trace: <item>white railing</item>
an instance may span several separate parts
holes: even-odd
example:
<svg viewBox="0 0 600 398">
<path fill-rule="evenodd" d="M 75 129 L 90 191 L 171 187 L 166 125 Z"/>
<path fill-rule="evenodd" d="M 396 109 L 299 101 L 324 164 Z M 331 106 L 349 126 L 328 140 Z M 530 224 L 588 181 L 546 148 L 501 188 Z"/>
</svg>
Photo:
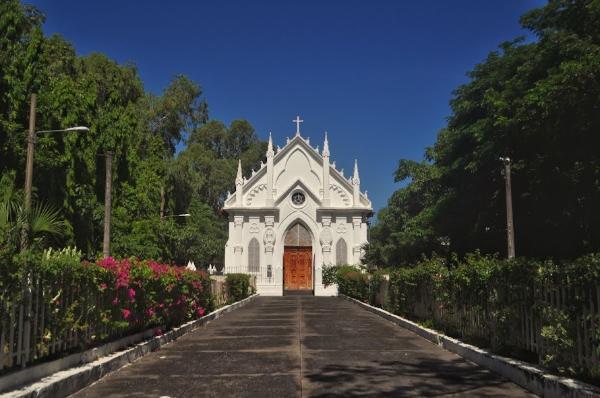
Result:
<svg viewBox="0 0 600 398">
<path fill-rule="evenodd" d="M 272 266 L 271 267 L 265 266 L 261 266 L 258 272 L 253 271 L 249 271 L 247 267 L 243 266 L 238 267 L 226 267 L 220 272 L 217 274 L 225 274 L 237 273 L 248 274 L 256 278 L 256 286 L 275 285 L 281 285 L 283 282 L 283 269 Z"/>
</svg>

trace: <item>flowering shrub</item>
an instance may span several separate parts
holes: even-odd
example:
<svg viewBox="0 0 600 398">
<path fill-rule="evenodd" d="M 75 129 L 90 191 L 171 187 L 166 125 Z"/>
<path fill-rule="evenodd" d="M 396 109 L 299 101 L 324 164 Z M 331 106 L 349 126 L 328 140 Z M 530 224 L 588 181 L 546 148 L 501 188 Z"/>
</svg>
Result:
<svg viewBox="0 0 600 398">
<path fill-rule="evenodd" d="M 85 349 L 107 340 L 150 328 L 155 328 L 155 334 L 161 334 L 163 330 L 202 316 L 213 309 L 213 301 L 210 292 L 210 281 L 207 273 L 145 260 L 108 258 L 94 262 L 81 262 L 81 252 L 68 248 L 60 251 L 47 250 L 44 254 L 27 252 L 3 259 L 7 262 L 0 273 L 0 304 L 3 308 L 18 307 L 20 303 L 32 302 L 33 335 L 35 339 L 32 358 L 42 358 L 53 353 L 59 343 L 62 351 Z M 5 314 L 9 319 L 2 325 L 18 325 L 18 311 L 13 314 Z M 10 351 L 16 347 L 2 347 Z M 6 336 L 8 331 L 0 330 Z"/>
<path fill-rule="evenodd" d="M 131 259 L 116 260 L 110 257 L 100 260 L 96 264 L 84 263 L 85 268 L 99 268 L 98 277 L 98 287 L 104 296 L 106 300 L 110 300 L 111 307 L 104 309 L 103 319 L 111 320 L 116 327 L 141 329 L 154 325 L 172 326 L 203 315 L 212 308 L 208 275 L 202 271 L 193 271 L 180 267 L 175 267 L 150 261 Z"/>
</svg>

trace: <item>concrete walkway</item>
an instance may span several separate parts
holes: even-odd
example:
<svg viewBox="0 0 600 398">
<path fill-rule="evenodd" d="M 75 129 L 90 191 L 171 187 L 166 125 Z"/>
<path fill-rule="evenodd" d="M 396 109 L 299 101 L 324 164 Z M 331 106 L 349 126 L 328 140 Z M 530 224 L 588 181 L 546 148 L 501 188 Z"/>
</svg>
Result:
<svg viewBox="0 0 600 398">
<path fill-rule="evenodd" d="M 283 397 L 419 396 L 518 397 L 533 396 L 517 386 L 488 371 L 438 347 L 426 340 L 348 302 L 338 298 L 300 297 L 286 297 L 274 298 L 260 297 L 246 306 L 228 314 L 103 379 L 78 393 L 74 397 Z"/>
</svg>

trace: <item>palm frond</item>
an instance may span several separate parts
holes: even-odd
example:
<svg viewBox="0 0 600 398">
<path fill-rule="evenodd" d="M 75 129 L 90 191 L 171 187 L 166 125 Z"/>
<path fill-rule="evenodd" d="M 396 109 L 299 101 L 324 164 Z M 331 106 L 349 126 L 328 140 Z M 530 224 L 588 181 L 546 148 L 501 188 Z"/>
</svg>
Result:
<svg viewBox="0 0 600 398">
<path fill-rule="evenodd" d="M 60 235 L 64 234 L 65 226 L 64 222 L 60 216 L 60 212 L 56 209 L 49 205 L 41 203 L 39 203 L 34 207 L 33 207 L 29 215 L 30 234 L 34 237 L 41 234 Z"/>
</svg>

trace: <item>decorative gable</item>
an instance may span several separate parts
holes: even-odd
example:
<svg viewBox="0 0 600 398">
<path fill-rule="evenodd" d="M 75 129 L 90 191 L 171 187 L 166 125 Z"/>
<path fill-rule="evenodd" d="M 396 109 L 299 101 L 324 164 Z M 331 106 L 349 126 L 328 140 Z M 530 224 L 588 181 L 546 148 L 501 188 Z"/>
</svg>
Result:
<svg viewBox="0 0 600 398">
<path fill-rule="evenodd" d="M 328 208 L 362 208 L 371 211 L 371 203 L 365 195 L 359 191 L 358 170 L 355 166 L 355 176 L 348 179 L 329 162 L 329 147 L 326 137 L 322 155 L 319 149 L 311 146 L 309 139 L 301 136 L 298 128 L 297 133 L 292 139 L 288 139 L 284 147 L 275 151 L 270 136 L 267 154 L 267 164 L 262 164 L 260 169 L 252 172 L 250 178 L 246 180 L 241 174 L 241 166 L 236 179 L 236 192 L 225 200 L 224 209 L 259 208 L 277 206 L 281 199 L 299 184 L 310 195 L 314 197 L 315 203 Z"/>
</svg>

